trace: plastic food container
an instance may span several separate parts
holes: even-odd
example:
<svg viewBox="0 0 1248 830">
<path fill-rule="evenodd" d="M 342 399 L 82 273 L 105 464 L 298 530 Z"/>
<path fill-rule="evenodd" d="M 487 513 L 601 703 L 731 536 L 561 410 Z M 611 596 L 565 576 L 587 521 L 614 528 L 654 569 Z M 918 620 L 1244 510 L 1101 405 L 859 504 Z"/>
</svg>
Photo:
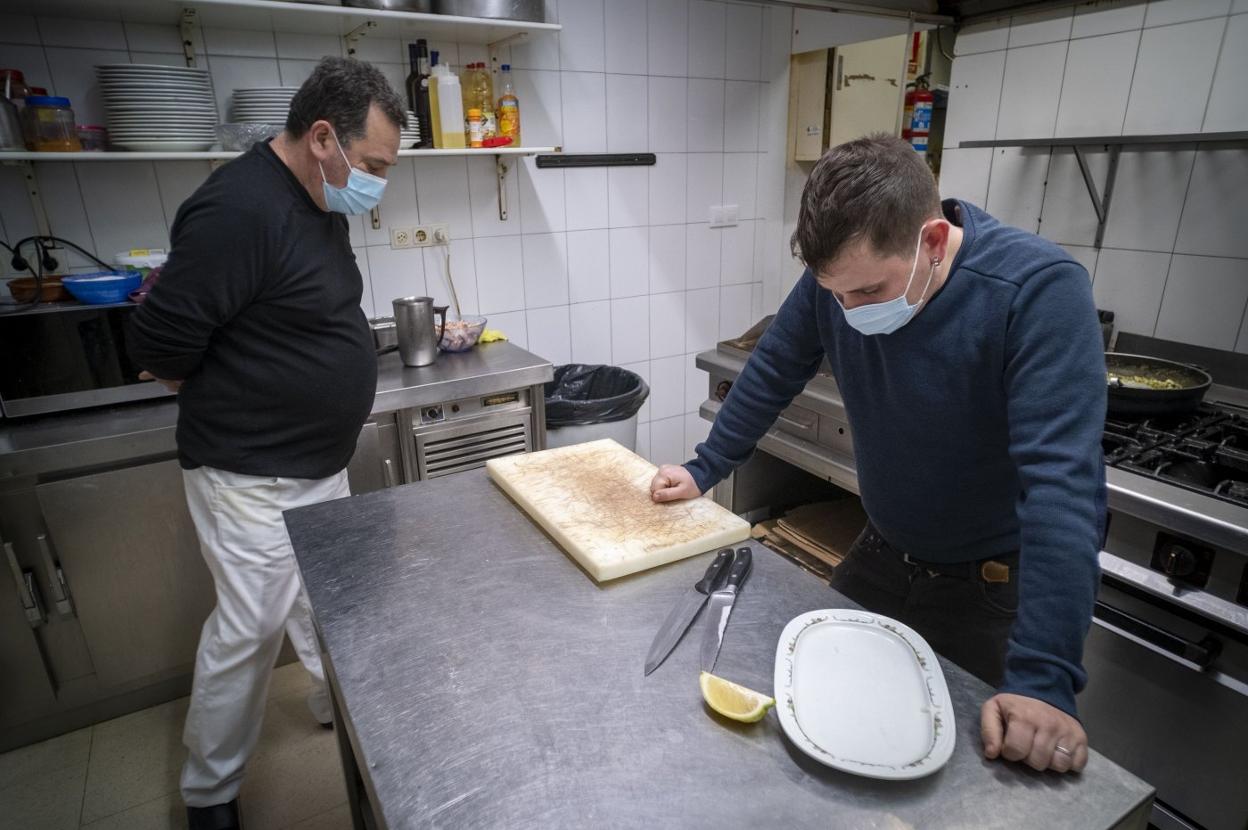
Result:
<svg viewBox="0 0 1248 830">
<path fill-rule="evenodd" d="M 115 253 L 111 263 L 120 271 L 137 271 L 145 278 L 151 270 L 162 267 L 167 260 L 168 256 L 166 249 L 155 248 L 151 249 L 133 249 Z"/>
<path fill-rule="evenodd" d="M 93 125 L 77 125 L 77 135 L 84 151 L 106 151 L 108 144 L 107 130 L 102 126 Z"/>
<path fill-rule="evenodd" d="M 254 144 L 273 138 L 282 132 L 284 125 L 270 124 L 240 123 L 226 123 L 217 126 L 216 131 L 223 150 L 244 152 L 250 150 Z"/>
<path fill-rule="evenodd" d="M 62 283 L 72 296 L 81 302 L 89 304 L 107 304 L 125 302 L 130 292 L 138 288 L 144 279 L 138 271 L 117 271 L 63 276 Z"/>
<path fill-rule="evenodd" d="M 483 317 L 465 317 L 460 320 L 448 320 L 445 325 L 440 345 L 441 350 L 448 352 L 466 352 L 475 346 L 486 326 L 487 318 Z"/>
<path fill-rule="evenodd" d="M 55 302 L 71 299 L 63 285 L 59 276 L 44 276 L 40 283 L 41 288 L 39 298 L 40 302 Z M 20 303 L 28 303 L 35 299 L 36 281 L 34 277 L 20 277 L 8 281 L 7 286 L 14 300 Z"/>
<path fill-rule="evenodd" d="M 36 152 L 76 152 L 82 149 L 78 136 L 73 112 L 68 98 L 52 96 L 28 96 L 22 115 L 23 131 L 27 138 L 29 149 Z"/>
</svg>

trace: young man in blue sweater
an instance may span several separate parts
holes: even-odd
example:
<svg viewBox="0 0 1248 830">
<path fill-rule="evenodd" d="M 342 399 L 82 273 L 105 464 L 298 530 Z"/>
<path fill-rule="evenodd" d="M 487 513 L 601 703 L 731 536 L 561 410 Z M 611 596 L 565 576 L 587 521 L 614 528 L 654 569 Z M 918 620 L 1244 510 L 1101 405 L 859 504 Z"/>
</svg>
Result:
<svg viewBox="0 0 1248 830">
<path fill-rule="evenodd" d="M 808 268 L 780 309 L 725 401 L 708 438 L 686 466 L 662 466 L 651 487 L 656 502 L 702 495 L 750 456 L 756 444 L 828 357 L 842 394 L 853 435 L 861 499 L 870 521 L 837 571 L 832 586 L 869 608 L 911 624 L 942 654 L 994 685 L 999 691 L 982 708 L 981 731 L 986 757 L 1025 762 L 1036 770 L 1080 771 L 1087 762 L 1087 737 L 1076 715 L 1075 695 L 1087 682 L 1080 660 L 1098 583 L 1097 558 L 1104 526 L 1105 490 L 1101 444 L 1106 402 L 1103 348 L 1087 272 L 1056 245 L 1001 223 L 972 205 L 952 199 L 942 203 L 931 172 L 904 140 L 875 135 L 834 148 L 816 165 L 805 187 L 793 245 Z"/>
</svg>

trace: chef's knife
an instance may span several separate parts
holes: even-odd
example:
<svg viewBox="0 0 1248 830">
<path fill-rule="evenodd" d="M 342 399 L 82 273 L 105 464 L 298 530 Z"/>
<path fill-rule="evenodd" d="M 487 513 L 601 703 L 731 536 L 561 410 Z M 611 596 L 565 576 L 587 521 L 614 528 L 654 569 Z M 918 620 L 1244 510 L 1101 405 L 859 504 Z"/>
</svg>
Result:
<svg viewBox="0 0 1248 830">
<path fill-rule="evenodd" d="M 708 602 L 707 626 L 704 633 L 701 654 L 701 666 L 703 671 L 712 672 L 716 663 L 726 626 L 738 593 L 749 575 L 752 563 L 752 555 L 749 547 L 738 548 L 734 557 L 725 585 L 715 590 Z"/>
<path fill-rule="evenodd" d="M 679 642 L 700 611 L 711 593 L 719 587 L 733 557 L 731 547 L 719 551 L 702 578 L 687 592 L 673 608 L 655 636 L 647 655 L 644 674 L 648 676 L 663 662 Z"/>
</svg>

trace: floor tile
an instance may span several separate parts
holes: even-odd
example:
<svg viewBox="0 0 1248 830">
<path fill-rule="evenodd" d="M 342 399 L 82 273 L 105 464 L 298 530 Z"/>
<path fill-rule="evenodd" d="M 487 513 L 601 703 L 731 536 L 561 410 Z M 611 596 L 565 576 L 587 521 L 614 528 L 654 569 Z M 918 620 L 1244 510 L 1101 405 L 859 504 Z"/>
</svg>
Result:
<svg viewBox="0 0 1248 830">
<path fill-rule="evenodd" d="M 116 814 L 81 826 L 83 830 L 183 830 L 187 827 L 186 812 L 179 793 L 174 792 Z"/>
<path fill-rule="evenodd" d="M 48 773 L 25 782 L 0 789 L 0 830 L 74 830 L 78 828 L 86 770 L 82 765 Z"/>
<path fill-rule="evenodd" d="M 343 803 L 332 809 L 317 816 L 301 821 L 289 826 L 288 830 L 352 830 L 350 810 L 347 804 Z"/>
<path fill-rule="evenodd" d="M 178 790 L 178 779 L 185 757 L 181 736 L 189 698 L 182 698 L 96 725 L 93 732 L 82 821 L 88 823 L 139 806 Z"/>
<path fill-rule="evenodd" d="M 293 695 L 304 696 L 313 689 L 312 677 L 303 667 L 301 663 L 296 661 L 277 667 L 274 671 L 269 690 L 268 698 L 272 700 Z"/>
<path fill-rule="evenodd" d="M 6 788 L 43 778 L 48 773 L 73 768 L 86 769 L 92 730 L 88 727 L 73 732 L 0 754 L 0 789 Z"/>
</svg>

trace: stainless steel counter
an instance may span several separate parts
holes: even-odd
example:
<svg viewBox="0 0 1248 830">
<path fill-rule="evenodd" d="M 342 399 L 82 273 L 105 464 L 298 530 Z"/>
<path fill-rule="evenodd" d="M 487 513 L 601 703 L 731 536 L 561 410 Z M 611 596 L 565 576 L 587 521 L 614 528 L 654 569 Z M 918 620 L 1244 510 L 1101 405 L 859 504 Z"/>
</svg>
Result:
<svg viewBox="0 0 1248 830">
<path fill-rule="evenodd" d="M 804 756 L 783 735 L 774 712 L 751 726 L 722 720 L 706 709 L 699 694 L 696 641 L 688 637 L 656 673 L 643 678 L 642 663 L 654 631 L 679 595 L 702 574 L 705 556 L 597 585 L 479 470 L 289 512 L 286 519 L 325 648 L 352 793 L 368 800 L 379 827 L 703 828 L 778 827 L 1071 828 L 1144 827 L 1151 787 L 1094 751 L 1083 775 L 1062 777 L 980 757 L 979 710 L 991 688 L 942 658 L 956 712 L 957 743 L 949 765 L 928 778 L 898 782 L 873 781 L 834 771 Z M 778 636 L 791 617 L 814 608 L 854 607 L 848 599 L 767 549 L 756 545 L 754 570 L 729 624 L 716 671 L 729 679 L 770 692 Z"/>
<path fill-rule="evenodd" d="M 170 456 L 176 453 L 175 435 L 177 404 L 172 399 L 19 420 L 9 420 L 0 424 L 0 479 L 54 473 L 58 471 L 115 465 L 139 458 Z M 507 342 L 482 345 L 466 353 L 441 355 L 438 361 L 429 367 L 413 368 L 403 366 L 397 352 L 379 358 L 378 388 L 372 414 L 396 411 L 451 399 L 480 395 L 544 383 L 552 378 L 553 368 L 549 361 Z"/>
</svg>

